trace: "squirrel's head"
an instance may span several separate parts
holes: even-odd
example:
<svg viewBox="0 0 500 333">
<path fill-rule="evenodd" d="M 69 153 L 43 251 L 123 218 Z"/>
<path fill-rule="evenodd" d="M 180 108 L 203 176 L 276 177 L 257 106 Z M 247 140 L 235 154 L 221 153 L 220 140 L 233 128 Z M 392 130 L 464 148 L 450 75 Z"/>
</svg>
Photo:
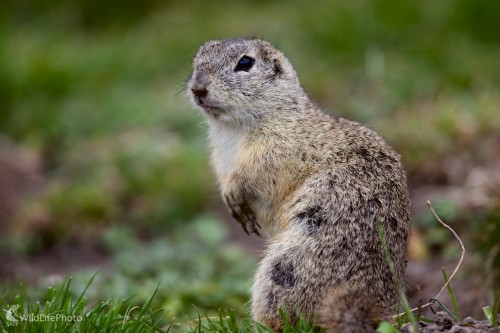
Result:
<svg viewBox="0 0 500 333">
<path fill-rule="evenodd" d="M 188 84 L 188 92 L 193 103 L 204 110 L 208 117 L 218 121 L 239 124 L 252 123 L 270 113 L 290 110 L 297 106 L 303 93 L 295 71 L 286 57 L 269 43 L 258 39 L 229 39 L 209 41 L 201 47 L 193 61 L 193 72 Z"/>
</svg>

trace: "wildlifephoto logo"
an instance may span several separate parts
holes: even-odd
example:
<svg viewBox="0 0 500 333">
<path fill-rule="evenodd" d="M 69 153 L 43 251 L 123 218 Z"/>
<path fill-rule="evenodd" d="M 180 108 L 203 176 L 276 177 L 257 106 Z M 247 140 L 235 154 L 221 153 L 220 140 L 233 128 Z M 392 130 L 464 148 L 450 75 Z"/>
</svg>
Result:
<svg viewBox="0 0 500 333">
<path fill-rule="evenodd" d="M 8 321 L 7 325 L 13 326 L 17 325 L 18 321 L 19 320 L 15 318 L 19 315 L 17 315 L 17 310 L 19 307 L 19 305 L 15 305 L 11 307 L 9 308 L 11 309 L 6 310 L 6 318 Z"/>
<path fill-rule="evenodd" d="M 20 305 L 14 305 L 5 310 L 5 317 L 7 320 L 7 326 L 17 326 L 21 322 L 55 322 L 59 321 L 66 322 L 79 322 L 83 320 L 82 316 L 78 315 L 65 315 L 61 313 L 53 313 L 27 314 L 19 314 L 18 312 Z"/>
</svg>

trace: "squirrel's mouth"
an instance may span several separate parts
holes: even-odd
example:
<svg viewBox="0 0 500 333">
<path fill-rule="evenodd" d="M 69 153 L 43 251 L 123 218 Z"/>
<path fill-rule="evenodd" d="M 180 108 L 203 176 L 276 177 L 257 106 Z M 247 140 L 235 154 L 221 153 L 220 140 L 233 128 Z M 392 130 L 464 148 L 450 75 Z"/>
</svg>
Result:
<svg viewBox="0 0 500 333">
<path fill-rule="evenodd" d="M 198 106 L 204 109 L 205 112 L 212 115 L 218 115 L 223 112 L 225 112 L 223 108 L 213 103 L 208 102 L 199 97 L 195 96 L 195 101 Z"/>
</svg>

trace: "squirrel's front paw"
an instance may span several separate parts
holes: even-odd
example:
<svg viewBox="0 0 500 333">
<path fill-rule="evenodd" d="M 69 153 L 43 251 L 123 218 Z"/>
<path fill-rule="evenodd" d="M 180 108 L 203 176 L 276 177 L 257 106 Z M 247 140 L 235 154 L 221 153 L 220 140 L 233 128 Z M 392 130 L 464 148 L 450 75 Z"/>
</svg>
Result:
<svg viewBox="0 0 500 333">
<path fill-rule="evenodd" d="M 247 228 L 249 228 L 251 232 L 259 236 L 258 228 L 262 228 L 257 221 L 255 215 L 245 200 L 238 200 L 233 194 L 229 194 L 224 196 L 224 200 L 226 204 L 229 209 L 231 214 L 242 226 L 244 230 L 247 234 L 250 234 Z"/>
</svg>

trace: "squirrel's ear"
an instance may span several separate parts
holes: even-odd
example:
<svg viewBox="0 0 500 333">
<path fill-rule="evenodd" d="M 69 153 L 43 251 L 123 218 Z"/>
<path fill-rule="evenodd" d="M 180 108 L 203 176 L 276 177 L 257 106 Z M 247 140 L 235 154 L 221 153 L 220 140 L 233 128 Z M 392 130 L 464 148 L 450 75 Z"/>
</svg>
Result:
<svg viewBox="0 0 500 333">
<path fill-rule="evenodd" d="M 283 67 L 280 60 L 277 58 L 276 57 L 273 61 L 274 63 L 274 68 L 275 74 L 279 75 L 284 73 Z"/>
</svg>

